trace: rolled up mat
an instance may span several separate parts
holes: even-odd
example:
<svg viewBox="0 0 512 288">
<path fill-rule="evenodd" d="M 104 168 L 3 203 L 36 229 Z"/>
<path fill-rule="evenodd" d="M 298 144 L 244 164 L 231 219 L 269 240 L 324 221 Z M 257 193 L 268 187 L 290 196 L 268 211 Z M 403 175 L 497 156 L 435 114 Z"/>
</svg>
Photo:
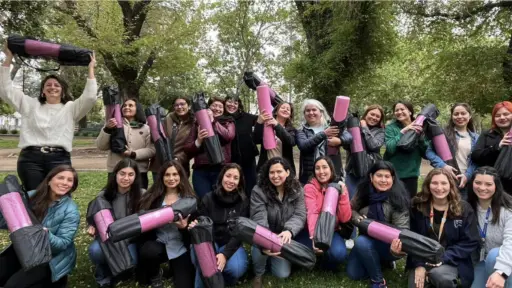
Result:
<svg viewBox="0 0 512 288">
<path fill-rule="evenodd" d="M 420 136 L 416 131 L 412 130 L 408 130 L 402 136 L 397 144 L 397 147 L 404 151 L 411 151 L 415 149 L 418 140 Z M 413 123 L 422 126 L 425 130 L 425 124 L 426 124 L 424 120 L 428 118 L 435 119 L 439 116 L 439 111 L 434 104 L 427 104 L 420 112 L 416 118 Z"/>
<path fill-rule="evenodd" d="M 208 137 L 203 140 L 203 144 L 205 148 L 210 164 L 214 165 L 223 163 L 225 159 L 221 145 L 217 134 L 215 134 L 209 117 L 207 111 L 208 107 L 205 100 L 205 95 L 202 93 L 198 93 L 193 96 L 192 106 L 195 113 L 196 119 L 201 129 L 206 129 L 208 132 Z"/>
<path fill-rule="evenodd" d="M 354 174 L 358 177 L 363 177 L 366 175 L 369 168 L 368 158 L 368 154 L 365 150 L 365 144 L 362 138 L 360 126 L 360 122 L 358 117 L 351 116 L 347 121 L 347 128 L 348 132 L 352 135 L 353 140 L 350 146 L 351 150 L 351 157 L 353 161 L 353 170 Z"/>
<path fill-rule="evenodd" d="M 327 188 L 325 193 L 321 212 L 319 217 L 316 222 L 314 238 L 315 247 L 324 251 L 324 252 L 328 250 L 331 246 L 332 238 L 336 227 L 336 211 L 337 209 L 339 196 L 341 188 L 339 184 L 335 183 L 330 183 Z"/>
<path fill-rule="evenodd" d="M 239 217 L 228 220 L 228 226 L 231 235 L 241 241 L 259 246 L 263 249 L 267 249 L 273 252 L 280 252 L 280 256 L 294 264 L 309 269 L 313 269 L 316 261 L 316 257 L 313 250 L 302 244 L 293 240 L 288 244 L 281 244 L 277 235 L 266 228 L 256 224 L 253 220 L 243 217 Z"/>
<path fill-rule="evenodd" d="M 110 138 L 110 150 L 114 153 L 120 154 L 126 151 L 126 147 L 127 143 L 126 138 L 124 132 L 123 122 L 123 118 L 121 112 L 121 102 L 118 88 L 114 86 L 105 86 L 102 90 L 102 96 L 103 102 L 105 109 L 105 122 L 107 123 L 111 118 L 115 118 L 117 123 L 115 128 L 111 129 Z"/>
<path fill-rule="evenodd" d="M 349 105 L 350 105 L 350 98 L 345 96 L 337 96 L 333 113 L 333 117 L 331 120 L 330 126 L 335 126 L 342 130 L 344 125 L 343 124 L 347 117 Z M 328 146 L 327 149 L 327 154 L 330 155 L 336 155 L 339 150 L 339 147 L 334 147 Z"/>
<path fill-rule="evenodd" d="M 199 267 L 201 271 L 201 278 L 204 286 L 209 288 L 224 287 L 224 279 L 221 271 L 217 270 L 217 264 L 216 255 L 214 250 L 213 227 L 213 221 L 209 218 L 205 216 L 199 216 L 197 219 L 198 223 L 193 228 L 189 230 L 191 237 L 191 243 L 195 252 L 195 254 L 199 263 Z"/>
<path fill-rule="evenodd" d="M 90 55 L 92 55 L 92 51 L 88 49 L 80 48 L 70 45 L 41 41 L 31 37 L 26 37 L 18 35 L 12 35 L 8 37 L 8 42 L 7 44 L 9 49 L 12 53 L 22 57 L 31 58 L 42 58 L 54 60 L 61 65 L 70 66 L 87 66 L 90 62 Z"/>
<path fill-rule="evenodd" d="M 510 169 L 510 163 L 512 163 L 512 146 L 508 145 L 504 145 L 501 149 L 500 153 L 496 161 L 494 166 L 500 176 L 501 177 L 505 179 L 512 179 L 512 169 Z M 504 135 L 512 136 L 512 131 L 510 131 Z"/>
<path fill-rule="evenodd" d="M 19 192 L 8 192 L 7 185 L 6 187 L 4 183 L 4 191 L 0 191 L 0 193 L 7 192 L 7 193 L 0 196 L 0 212 L 3 216 L 6 222 L 9 232 L 12 233 L 20 229 L 28 226 L 32 226 L 32 222 L 27 212 L 26 207 Z"/>
<path fill-rule="evenodd" d="M 437 155 L 447 164 L 453 167 L 460 173 L 460 170 L 456 161 L 452 153 L 450 148 L 445 134 L 443 129 L 436 120 L 429 118 L 426 121 L 427 124 L 426 135 L 429 139 L 430 138 L 433 144 L 433 147 Z"/>
<path fill-rule="evenodd" d="M 257 87 L 257 95 L 259 111 L 261 113 L 265 110 L 268 114 L 272 113 L 272 107 L 269 92 L 270 88 L 266 85 L 262 85 Z M 264 125 L 263 130 L 263 147 L 267 150 L 275 149 L 277 145 L 274 128 L 272 126 Z"/>
<path fill-rule="evenodd" d="M 399 229 L 395 228 L 390 225 L 378 222 L 371 219 L 363 219 L 357 224 L 360 233 L 365 234 L 373 238 L 389 244 L 395 239 L 400 239 L 402 246 L 402 250 L 408 254 L 425 261 L 429 263 L 440 263 L 444 253 L 444 247 L 442 247 L 440 243 L 423 235 L 415 233 L 407 229 Z"/>
<path fill-rule="evenodd" d="M 100 211 L 95 214 L 94 218 L 96 225 L 97 231 L 102 241 L 103 242 L 104 242 L 108 239 L 108 235 L 107 231 L 110 224 L 114 222 L 114 219 L 110 210 L 109 209 L 105 209 Z"/>
<path fill-rule="evenodd" d="M 145 112 L 147 119 L 147 123 L 150 129 L 152 139 L 156 152 L 156 159 L 162 164 L 168 161 L 172 160 L 173 154 L 171 143 L 170 139 L 167 138 L 163 128 L 162 121 L 161 108 L 158 104 L 154 104 L 147 108 Z"/>
<path fill-rule="evenodd" d="M 260 79 L 257 75 L 252 72 L 248 71 L 244 72 L 244 81 L 247 86 L 251 89 L 256 91 L 258 86 L 265 85 L 269 86 L 269 85 Z M 281 103 L 285 102 L 284 101 L 273 89 L 269 88 L 269 93 L 272 105 L 274 107 Z"/>
</svg>

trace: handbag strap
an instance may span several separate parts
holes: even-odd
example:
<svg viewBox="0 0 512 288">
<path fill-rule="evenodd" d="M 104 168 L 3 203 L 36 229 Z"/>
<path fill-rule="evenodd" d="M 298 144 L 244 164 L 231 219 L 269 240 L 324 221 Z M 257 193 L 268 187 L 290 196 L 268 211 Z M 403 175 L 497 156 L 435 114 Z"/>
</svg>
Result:
<svg viewBox="0 0 512 288">
<path fill-rule="evenodd" d="M 35 67 L 26 62 L 22 56 L 18 55 L 17 55 L 20 60 L 23 64 L 36 70 L 40 72 L 46 72 L 59 71 L 60 69 L 60 63 L 59 66 L 56 68 L 50 69 L 46 69 Z"/>
</svg>

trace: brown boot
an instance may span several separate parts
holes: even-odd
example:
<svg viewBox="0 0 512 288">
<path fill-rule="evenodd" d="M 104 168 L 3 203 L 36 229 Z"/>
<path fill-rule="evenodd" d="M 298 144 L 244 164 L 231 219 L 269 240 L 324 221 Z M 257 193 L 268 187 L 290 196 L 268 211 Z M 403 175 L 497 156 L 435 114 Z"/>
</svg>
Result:
<svg viewBox="0 0 512 288">
<path fill-rule="evenodd" d="M 263 287 L 262 276 L 255 276 L 253 280 L 253 282 L 252 287 L 255 288 L 261 288 Z"/>
</svg>

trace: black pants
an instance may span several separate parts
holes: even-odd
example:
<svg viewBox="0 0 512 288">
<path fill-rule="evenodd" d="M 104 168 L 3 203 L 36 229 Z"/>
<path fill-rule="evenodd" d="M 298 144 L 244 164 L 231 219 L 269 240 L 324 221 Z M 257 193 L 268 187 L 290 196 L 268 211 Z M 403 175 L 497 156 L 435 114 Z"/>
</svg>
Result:
<svg viewBox="0 0 512 288">
<path fill-rule="evenodd" d="M 13 248 L 11 246 L 0 255 L 0 287 L 9 288 L 48 288 L 62 288 L 66 287 L 67 281 L 67 276 L 65 276 L 52 284 L 52 277 L 50 268 L 48 264 L 42 265 L 34 268 L 27 271 L 23 271 L 15 253 Z"/>
<path fill-rule="evenodd" d="M 65 164 L 71 166 L 70 153 L 66 151 L 44 153 L 40 151 L 23 149 L 19 156 L 17 164 L 17 172 L 20 179 L 25 190 L 28 191 L 36 189 L 50 171 L 57 166 Z"/>
<path fill-rule="evenodd" d="M 139 250 L 139 262 L 137 266 L 138 271 L 137 276 L 139 282 L 146 283 L 152 278 L 156 277 L 158 275 L 161 263 L 168 261 L 171 272 L 172 271 L 174 288 L 194 288 L 195 269 L 191 261 L 190 254 L 188 251 L 182 255 L 174 259 L 169 260 L 166 251 L 165 245 L 159 242 L 151 240 L 144 243 Z"/>
<path fill-rule="evenodd" d="M 409 178 L 402 178 L 400 179 L 403 183 L 406 189 L 409 193 L 410 199 L 411 199 L 417 194 L 418 190 L 418 177 L 411 177 Z"/>
<path fill-rule="evenodd" d="M 148 176 L 147 172 L 143 173 L 140 173 L 141 181 L 141 188 L 146 189 L 147 191 L 148 187 Z M 113 172 L 109 172 L 108 175 L 108 179 L 109 181 L 111 177 L 115 177 L 115 176 Z"/>
</svg>

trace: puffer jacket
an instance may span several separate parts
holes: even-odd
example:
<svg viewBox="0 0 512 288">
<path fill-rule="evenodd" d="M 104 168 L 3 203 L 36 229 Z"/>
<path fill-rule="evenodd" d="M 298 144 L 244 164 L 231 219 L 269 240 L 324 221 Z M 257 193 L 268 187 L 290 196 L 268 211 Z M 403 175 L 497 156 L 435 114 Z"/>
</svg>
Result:
<svg viewBox="0 0 512 288">
<path fill-rule="evenodd" d="M 251 194 L 250 213 L 250 218 L 258 224 L 269 229 L 273 232 L 278 234 L 284 231 L 290 231 L 293 238 L 303 229 L 306 219 L 306 213 L 303 188 L 298 191 L 293 191 L 293 193 L 286 193 L 282 202 L 276 196 L 269 198 L 257 184 L 253 189 Z"/>
<path fill-rule="evenodd" d="M 49 264 L 52 275 L 52 281 L 55 282 L 67 275 L 75 268 L 77 255 L 74 240 L 80 221 L 80 216 L 78 207 L 70 196 L 64 196 L 59 200 L 52 203 L 48 209 L 47 213 L 41 224 L 48 229 L 50 245 L 51 246 L 52 258 Z M 28 192 L 30 197 L 36 194 L 34 190 Z M 2 226 L 1 229 L 6 229 L 6 226 Z M 1 224 L 6 222 L 0 221 Z M 3 218 L 1 214 L 0 218 Z"/>
</svg>

